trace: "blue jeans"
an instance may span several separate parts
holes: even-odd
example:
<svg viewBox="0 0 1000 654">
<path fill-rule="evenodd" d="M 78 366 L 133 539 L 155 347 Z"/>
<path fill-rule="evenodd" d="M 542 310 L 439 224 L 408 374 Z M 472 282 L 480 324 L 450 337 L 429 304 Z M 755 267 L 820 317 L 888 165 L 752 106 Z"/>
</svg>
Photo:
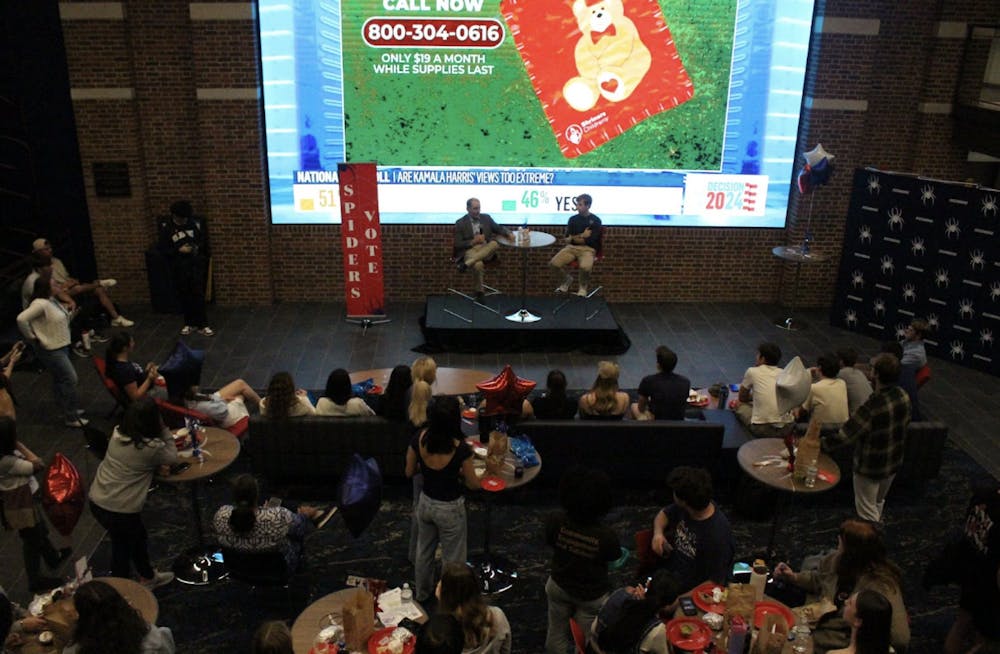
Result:
<svg viewBox="0 0 1000 654">
<path fill-rule="evenodd" d="M 545 647 L 547 654 L 567 654 L 570 649 L 572 638 L 568 619 L 573 618 L 580 626 L 584 634 L 590 634 L 591 626 L 599 611 L 607 598 L 607 593 L 593 600 L 581 600 L 569 594 L 564 590 L 550 577 L 547 581 L 545 587 L 548 603 L 548 624 Z"/>
<path fill-rule="evenodd" d="M 63 412 L 66 420 L 74 420 L 78 418 L 77 411 L 79 404 L 76 387 L 78 382 L 78 376 L 69 356 L 69 347 L 65 346 L 54 350 L 46 350 L 38 345 L 35 349 L 36 354 L 43 365 L 52 376 L 54 397 L 59 407 Z"/>
<path fill-rule="evenodd" d="M 417 601 L 424 601 L 431 597 L 435 591 L 434 559 L 435 551 L 439 542 L 442 549 L 442 563 L 455 562 L 465 563 L 467 558 L 467 524 L 465 503 L 463 497 L 450 501 L 435 500 L 421 493 L 417 508 L 418 528 L 418 538 L 415 567 Z"/>
</svg>

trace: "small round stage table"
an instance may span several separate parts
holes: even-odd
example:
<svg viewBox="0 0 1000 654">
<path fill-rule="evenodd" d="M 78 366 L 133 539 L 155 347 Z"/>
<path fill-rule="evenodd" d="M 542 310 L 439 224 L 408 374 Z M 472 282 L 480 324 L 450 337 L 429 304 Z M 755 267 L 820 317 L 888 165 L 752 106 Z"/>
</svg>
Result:
<svg viewBox="0 0 1000 654">
<path fill-rule="evenodd" d="M 555 242 L 556 237 L 549 233 L 538 231 L 527 231 L 528 238 L 523 241 L 517 240 L 516 235 L 512 238 L 497 238 L 497 242 L 504 246 L 522 250 L 522 289 L 520 309 L 504 317 L 508 320 L 517 323 L 532 323 L 542 320 L 541 316 L 534 314 L 527 308 L 526 303 L 527 257 L 529 249 L 548 246 Z"/>
<path fill-rule="evenodd" d="M 777 246 L 772 249 L 773 255 L 785 261 L 795 263 L 795 279 L 791 303 L 787 317 L 775 319 L 774 324 L 780 328 L 792 331 L 797 331 L 804 328 L 805 324 L 802 320 L 793 318 L 797 302 L 801 267 L 803 263 L 821 263 L 827 260 L 826 256 L 813 253 L 803 253 L 801 246 Z"/>
<path fill-rule="evenodd" d="M 436 380 L 432 387 L 433 395 L 464 395 L 478 393 L 477 384 L 495 377 L 497 373 L 481 370 L 443 367 L 438 367 L 436 376 Z M 375 383 L 383 388 L 387 387 L 393 368 L 381 368 L 357 371 L 350 374 L 350 380 L 352 384 L 360 383 L 368 379 L 373 379 Z"/>
</svg>

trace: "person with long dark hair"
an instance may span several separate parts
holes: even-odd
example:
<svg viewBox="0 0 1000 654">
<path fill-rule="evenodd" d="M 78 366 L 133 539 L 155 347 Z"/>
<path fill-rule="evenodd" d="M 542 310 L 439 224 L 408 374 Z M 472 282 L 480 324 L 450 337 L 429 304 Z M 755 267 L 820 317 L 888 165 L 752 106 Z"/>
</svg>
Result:
<svg viewBox="0 0 1000 654">
<path fill-rule="evenodd" d="M 441 546 L 443 563 L 452 562 L 464 563 L 467 558 L 467 525 L 463 486 L 476 491 L 481 486 L 473 466 L 471 448 L 465 441 L 461 429 L 460 403 L 455 397 L 440 397 L 432 405 L 428 426 L 414 436 L 407 451 L 405 473 L 410 479 L 419 471 L 423 476 L 423 483 L 417 506 L 418 529 L 415 568 L 417 601 L 428 600 L 434 591 L 434 558 L 437 545 Z"/>
<path fill-rule="evenodd" d="M 271 379 L 268 385 L 266 395 L 259 403 L 261 415 L 281 419 L 315 414 L 316 411 L 305 390 L 296 389 L 295 382 L 291 374 L 287 372 L 277 372 Z"/>
<path fill-rule="evenodd" d="M 33 476 L 44 469 L 44 462 L 17 438 L 15 420 L 4 415 L 0 419 L 0 502 L 2 506 L 0 518 L 5 529 L 16 529 L 22 542 L 22 552 L 29 589 L 34 592 L 47 590 L 61 585 L 60 579 L 41 576 L 41 563 L 43 559 L 47 566 L 54 570 L 69 556 L 71 550 L 67 548 L 57 551 L 49 540 L 47 527 L 35 504 L 34 496 L 40 486 Z"/>
<path fill-rule="evenodd" d="M 152 362 L 147 363 L 145 367 L 131 360 L 131 355 L 135 348 L 135 340 L 128 331 L 119 331 L 112 336 L 106 351 L 106 365 L 107 375 L 131 402 L 148 395 L 160 399 L 167 399 L 167 393 L 165 387 L 157 385 L 157 378 L 159 377 L 158 366 Z"/>
<path fill-rule="evenodd" d="M 391 421 L 403 423 L 408 420 L 407 412 L 408 406 L 408 390 L 414 385 L 410 367 L 405 365 L 398 365 L 393 368 L 385 389 L 379 400 L 377 414 Z"/>
<path fill-rule="evenodd" d="M 313 521 L 322 517 L 322 511 L 316 507 L 301 505 L 295 513 L 283 506 L 260 506 L 258 482 L 251 474 L 241 474 L 232 481 L 233 504 L 220 507 L 213 518 L 213 526 L 220 543 L 224 546 L 247 552 L 283 551 L 289 570 L 296 570 L 303 558 L 304 537 L 314 529 Z"/>
<path fill-rule="evenodd" d="M 560 370 L 554 369 L 549 372 L 547 376 L 545 394 L 534 399 L 531 403 L 534 415 L 538 419 L 573 419 L 576 414 L 578 406 L 576 401 L 570 399 L 567 395 L 567 381 L 564 373 Z"/>
<path fill-rule="evenodd" d="M 795 572 L 785 563 L 779 563 L 774 570 L 774 577 L 779 580 L 789 582 L 807 592 L 807 603 L 824 598 L 836 604 L 840 611 L 823 617 L 813 633 L 815 643 L 824 649 L 846 648 L 850 641 L 851 625 L 844 619 L 843 610 L 844 602 L 851 594 L 871 589 L 884 596 L 892 605 L 891 644 L 899 651 L 906 650 L 910 639 L 910 629 L 901 590 L 902 578 L 900 568 L 887 558 L 883 538 L 875 523 L 850 517 L 840 525 L 837 550 L 822 559 L 817 570 Z"/>
<path fill-rule="evenodd" d="M 78 376 L 69 356 L 70 336 L 70 313 L 64 305 L 54 298 L 50 275 L 42 275 L 35 282 L 30 305 L 17 316 L 17 325 L 22 334 L 33 346 L 37 357 L 52 376 L 54 397 L 64 416 L 66 427 L 82 427 L 89 422 L 83 417 L 77 393 Z"/>
<path fill-rule="evenodd" d="M 69 645 L 62 650 L 64 654 L 104 654 L 111 651 L 117 654 L 173 654 L 176 649 L 171 629 L 148 624 L 137 611 L 111 586 L 101 581 L 94 580 L 81 585 L 73 595 L 73 601 L 78 617 Z"/>
<path fill-rule="evenodd" d="M 851 643 L 845 648 L 831 651 L 827 654 L 886 654 L 891 651 L 890 643 L 891 627 L 893 620 L 893 608 L 889 600 L 879 593 L 871 589 L 852 594 L 846 601 L 844 608 L 844 619 L 851 627 Z"/>
<path fill-rule="evenodd" d="M 89 493 L 91 512 L 99 524 L 109 531 L 112 549 L 112 575 L 130 579 L 133 565 L 140 578 L 140 582 L 151 589 L 171 582 L 174 576 L 171 572 L 157 572 L 150 562 L 148 550 L 148 536 L 141 514 L 153 476 L 158 470 L 163 474 L 169 474 L 169 466 L 178 461 L 178 453 L 171 434 L 164 426 L 157 406 L 152 398 L 144 397 L 132 403 L 126 410 L 121 422 L 114 430 L 108 444 L 107 453 L 99 465 Z"/>
<path fill-rule="evenodd" d="M 439 612 L 453 615 L 462 626 L 464 637 L 463 654 L 510 654 L 512 637 L 509 623 L 503 611 L 498 607 L 488 605 L 482 595 L 480 582 L 471 568 L 466 563 L 450 562 L 443 565 L 442 574 L 435 593 L 439 602 L 438 607 Z"/>
<path fill-rule="evenodd" d="M 337 368 L 330 373 L 327 380 L 324 396 L 317 401 L 316 410 L 317 415 L 333 416 L 338 417 L 367 416 L 374 415 L 374 412 L 364 400 L 353 396 L 353 390 L 348 371 L 342 368 Z"/>
<path fill-rule="evenodd" d="M 611 589 L 608 574 L 608 563 L 620 558 L 620 540 L 613 530 L 602 523 L 612 506 L 611 484 L 607 474 L 599 470 L 573 466 L 564 473 L 559 482 L 559 501 L 562 511 L 546 520 L 545 531 L 546 542 L 553 550 L 549 577 L 545 586 L 548 603 L 548 623 L 545 646 L 547 654 L 565 654 L 570 644 L 569 618 L 573 618 L 584 628 L 592 624 Z"/>
</svg>

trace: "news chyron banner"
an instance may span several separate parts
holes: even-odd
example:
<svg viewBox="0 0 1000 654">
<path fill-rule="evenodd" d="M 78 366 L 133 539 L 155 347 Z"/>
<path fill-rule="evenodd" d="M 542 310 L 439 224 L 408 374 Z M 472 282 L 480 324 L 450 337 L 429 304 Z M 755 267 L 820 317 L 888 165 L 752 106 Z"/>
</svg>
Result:
<svg viewBox="0 0 1000 654">
<path fill-rule="evenodd" d="M 341 208 L 343 257 L 345 280 L 346 312 L 348 317 L 372 317 L 385 315 L 384 288 L 381 233 L 378 199 L 378 179 L 375 163 L 339 163 L 338 168 L 339 191 Z"/>
</svg>

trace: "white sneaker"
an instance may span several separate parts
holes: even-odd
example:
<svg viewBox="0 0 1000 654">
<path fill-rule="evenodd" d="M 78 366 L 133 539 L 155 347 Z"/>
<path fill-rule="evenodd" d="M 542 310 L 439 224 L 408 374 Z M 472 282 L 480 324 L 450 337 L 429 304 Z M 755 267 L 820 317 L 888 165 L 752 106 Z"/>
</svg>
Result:
<svg viewBox="0 0 1000 654">
<path fill-rule="evenodd" d="M 581 286 L 577 291 L 577 295 L 581 297 L 586 297 L 588 294 L 587 287 L 585 287 Z"/>
<path fill-rule="evenodd" d="M 99 285 L 105 288 L 109 288 L 113 287 L 117 284 L 117 280 L 112 278 L 103 279 L 99 280 Z"/>
<path fill-rule="evenodd" d="M 65 426 L 73 428 L 81 428 L 88 424 L 89 424 L 89 420 L 82 417 L 78 417 L 74 420 L 65 420 Z"/>
<path fill-rule="evenodd" d="M 136 322 L 130 320 L 120 314 L 119 316 L 111 320 L 111 325 L 115 327 L 129 327 L 133 326 Z"/>
<path fill-rule="evenodd" d="M 556 290 L 557 293 L 567 293 L 572 283 L 572 277 L 567 276 L 564 281 Z"/>
<path fill-rule="evenodd" d="M 215 331 L 209 326 L 206 326 L 198 329 L 198 333 L 204 336 L 210 337 L 215 335 Z"/>
<path fill-rule="evenodd" d="M 139 583 L 147 589 L 151 590 L 170 583 L 174 580 L 175 576 L 173 572 L 162 572 L 154 570 L 154 576 L 150 579 L 139 577 Z"/>
<path fill-rule="evenodd" d="M 187 325 L 184 325 L 180 331 L 181 336 L 182 335 L 190 335 L 194 330 L 195 329 L 191 326 Z"/>
</svg>

